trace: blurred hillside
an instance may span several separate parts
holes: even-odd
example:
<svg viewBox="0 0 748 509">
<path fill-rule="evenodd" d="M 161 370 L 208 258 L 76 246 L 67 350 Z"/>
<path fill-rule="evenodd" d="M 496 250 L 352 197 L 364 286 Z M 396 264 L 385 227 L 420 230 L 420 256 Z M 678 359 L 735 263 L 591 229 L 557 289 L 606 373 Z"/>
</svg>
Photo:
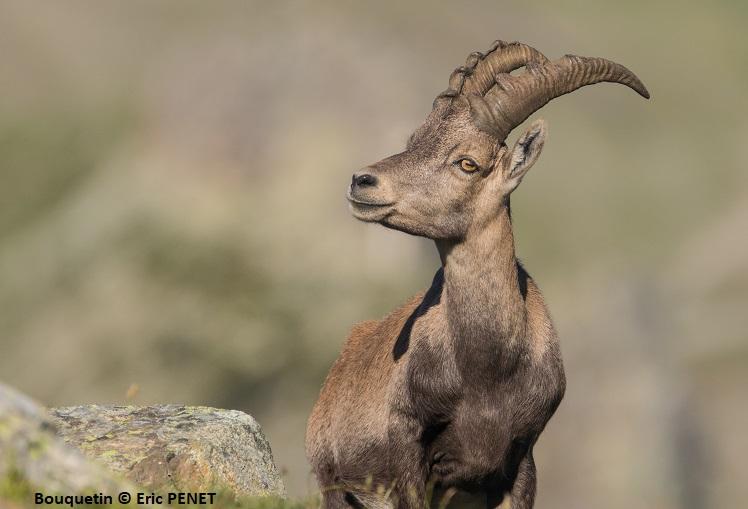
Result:
<svg viewBox="0 0 748 509">
<path fill-rule="evenodd" d="M 604 56 L 626 64 L 645 81 L 654 98 L 647 103 L 620 85 L 593 86 L 553 102 L 541 112 L 551 126 L 543 157 L 512 201 L 519 255 L 543 289 L 561 336 L 569 381 L 566 399 L 538 444 L 539 508 L 735 508 L 748 498 L 741 462 L 748 448 L 745 388 L 748 383 L 748 122 L 745 84 L 748 77 L 748 4 L 724 0 L 706 3 L 582 1 L 541 6 L 523 3 L 343 2 L 132 1 L 115 3 L 75 0 L 42 3 L 4 0 L 0 12 L 0 379 L 51 405 L 123 401 L 131 383 L 141 387 L 134 402 L 200 404 L 248 411 L 264 426 L 292 494 L 302 495 L 314 489 L 303 454 L 304 424 L 324 376 L 353 322 L 380 316 L 429 283 L 438 261 L 431 243 L 352 220 L 343 196 L 353 170 L 400 150 L 455 67 L 496 38 L 526 41 L 553 58 L 569 53 Z"/>
</svg>

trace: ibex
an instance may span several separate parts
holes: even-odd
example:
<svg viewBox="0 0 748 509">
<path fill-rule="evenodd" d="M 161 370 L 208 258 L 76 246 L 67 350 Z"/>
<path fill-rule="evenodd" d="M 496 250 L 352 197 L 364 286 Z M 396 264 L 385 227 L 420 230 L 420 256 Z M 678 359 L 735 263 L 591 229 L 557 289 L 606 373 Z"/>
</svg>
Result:
<svg viewBox="0 0 748 509">
<path fill-rule="evenodd" d="M 404 150 L 354 174 L 347 195 L 352 214 L 358 219 L 434 240 L 442 263 L 428 289 L 378 321 L 366 321 L 354 327 L 325 382 L 307 426 L 306 451 L 322 492 L 324 508 L 361 507 L 424 508 L 430 489 L 461 493 L 491 509 L 508 499 L 512 509 L 525 509 L 533 507 L 537 482 L 532 448 L 565 394 L 565 377 L 556 333 L 540 291 L 516 257 L 509 197 L 539 157 L 546 135 L 546 122 L 537 119 L 509 150 L 505 141 L 512 130 L 552 99 L 587 85 L 603 82 L 623 83 L 647 99 L 650 95 L 641 81 L 625 67 L 605 59 L 567 55 L 553 62 L 529 45 L 496 41 L 485 54 L 475 52 L 451 74 L 448 89 L 437 96 L 426 120 L 410 137 Z"/>
</svg>

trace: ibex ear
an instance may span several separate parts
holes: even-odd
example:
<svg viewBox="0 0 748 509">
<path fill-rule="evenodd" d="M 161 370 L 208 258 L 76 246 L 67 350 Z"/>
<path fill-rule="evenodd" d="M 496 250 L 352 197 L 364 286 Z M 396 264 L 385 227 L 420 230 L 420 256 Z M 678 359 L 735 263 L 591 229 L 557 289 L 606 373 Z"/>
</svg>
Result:
<svg viewBox="0 0 748 509">
<path fill-rule="evenodd" d="M 518 186 L 524 176 L 534 164 L 537 160 L 542 150 L 546 136 L 547 126 L 545 120 L 539 119 L 534 122 L 530 127 L 519 139 L 515 144 L 507 161 L 507 166 L 505 170 L 505 184 L 509 189 L 510 192 Z"/>
</svg>

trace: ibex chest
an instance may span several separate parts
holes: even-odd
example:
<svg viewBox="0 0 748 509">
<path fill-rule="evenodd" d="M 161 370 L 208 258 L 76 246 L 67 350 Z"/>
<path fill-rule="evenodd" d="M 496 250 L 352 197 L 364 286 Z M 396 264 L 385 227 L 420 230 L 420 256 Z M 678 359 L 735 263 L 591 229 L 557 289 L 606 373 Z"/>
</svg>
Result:
<svg viewBox="0 0 748 509">
<path fill-rule="evenodd" d="M 458 371 L 453 346 L 441 332 L 433 333 L 424 333 L 415 338 L 414 343 L 402 383 L 411 403 L 418 408 L 417 413 L 424 417 L 447 414 L 460 398 L 462 381 Z"/>
<path fill-rule="evenodd" d="M 417 323 L 413 329 L 409 354 L 401 371 L 402 375 L 398 382 L 409 403 L 414 409 L 416 414 L 426 420 L 451 414 L 469 394 L 482 393 L 488 396 L 492 393 L 505 392 L 509 389 L 522 390 L 513 379 L 528 366 L 521 366 L 521 356 L 513 347 L 497 345 L 499 338 L 491 338 L 484 341 L 493 343 L 486 345 L 471 345 L 468 351 L 460 351 L 461 343 L 447 333 L 447 329 L 437 331 L 429 327 L 419 327 Z M 498 394 L 493 394 L 491 399 L 495 399 Z"/>
</svg>

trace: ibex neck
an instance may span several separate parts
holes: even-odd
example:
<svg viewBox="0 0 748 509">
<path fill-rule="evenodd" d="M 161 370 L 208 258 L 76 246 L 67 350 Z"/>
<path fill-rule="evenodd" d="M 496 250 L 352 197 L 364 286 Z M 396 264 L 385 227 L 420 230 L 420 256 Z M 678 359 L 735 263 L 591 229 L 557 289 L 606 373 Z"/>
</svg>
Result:
<svg viewBox="0 0 748 509">
<path fill-rule="evenodd" d="M 525 333 L 526 321 L 526 309 L 520 284 L 508 203 L 496 219 L 479 231 L 472 232 L 458 242 L 437 242 L 444 269 L 444 295 L 448 320 L 458 351 L 464 353 L 469 362 L 481 360 L 478 364 L 495 358 L 512 347 Z"/>
</svg>

